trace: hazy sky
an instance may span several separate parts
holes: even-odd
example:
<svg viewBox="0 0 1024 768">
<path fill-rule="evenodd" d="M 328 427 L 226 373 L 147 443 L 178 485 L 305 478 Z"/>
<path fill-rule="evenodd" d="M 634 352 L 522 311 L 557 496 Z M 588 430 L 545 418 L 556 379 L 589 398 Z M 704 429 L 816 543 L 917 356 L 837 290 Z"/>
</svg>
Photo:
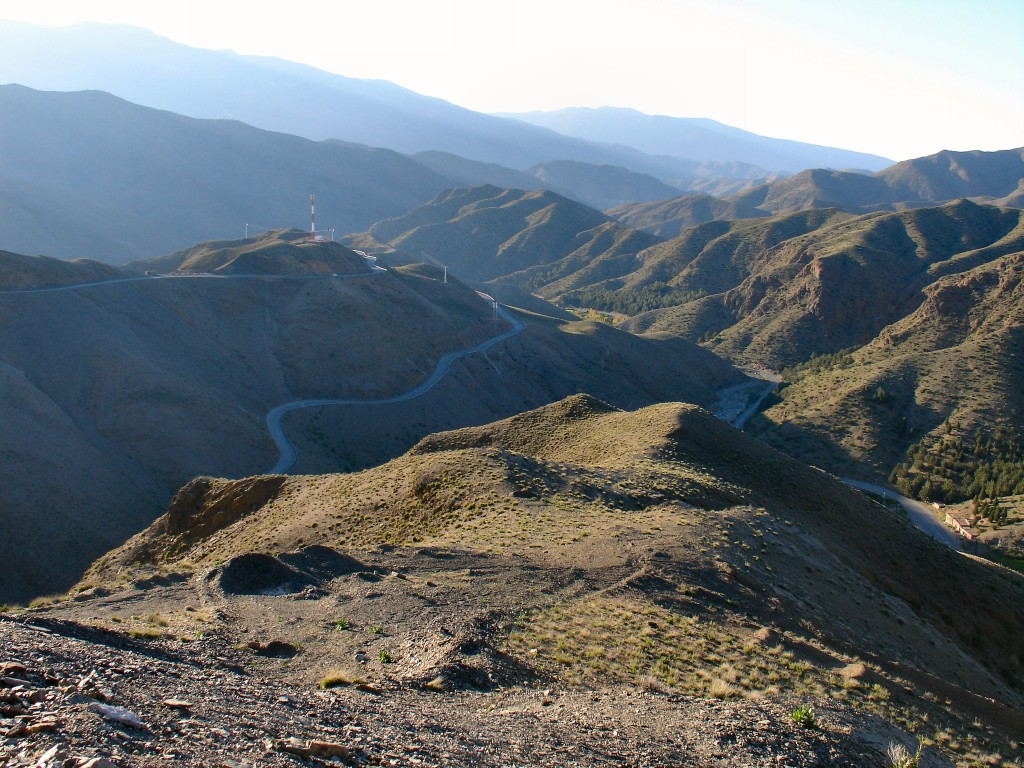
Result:
<svg viewBox="0 0 1024 768">
<path fill-rule="evenodd" d="M 483 112 L 547 110 L 570 106 L 624 106 L 655 114 L 709 118 L 766 135 L 842 147 L 903 159 L 946 149 L 1001 149 L 1024 145 L 1024 0 L 520 0 L 504 3 L 481 0 L 297 0 L 274 4 L 217 0 L 45 0 L 32 4 L 0 0 L 0 17 L 57 25 L 88 20 L 139 25 L 188 45 L 283 57 L 352 77 L 379 78 Z"/>
</svg>

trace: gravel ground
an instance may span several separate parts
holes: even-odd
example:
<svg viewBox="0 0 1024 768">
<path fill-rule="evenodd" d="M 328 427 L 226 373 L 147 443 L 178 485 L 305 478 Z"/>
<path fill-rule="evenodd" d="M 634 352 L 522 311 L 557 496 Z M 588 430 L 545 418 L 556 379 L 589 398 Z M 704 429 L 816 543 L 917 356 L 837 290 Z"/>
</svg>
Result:
<svg viewBox="0 0 1024 768">
<path fill-rule="evenodd" d="M 914 747 L 913 739 L 881 720 L 827 700 L 813 703 L 814 728 L 801 726 L 790 717 L 797 702 L 785 698 L 705 700 L 622 687 L 594 690 L 556 690 L 515 687 L 484 691 L 439 692 L 399 687 L 336 688 L 327 692 L 274 680 L 253 658 L 215 638 L 189 644 L 143 640 L 66 621 L 0 615 L 0 764 L 14 768 L 120 768 L 158 766 L 217 767 L 323 765 L 458 766 L 627 766 L 788 767 L 889 766 L 886 751 L 892 742 Z M 925 768 L 949 765 L 942 757 L 926 751 Z"/>
</svg>

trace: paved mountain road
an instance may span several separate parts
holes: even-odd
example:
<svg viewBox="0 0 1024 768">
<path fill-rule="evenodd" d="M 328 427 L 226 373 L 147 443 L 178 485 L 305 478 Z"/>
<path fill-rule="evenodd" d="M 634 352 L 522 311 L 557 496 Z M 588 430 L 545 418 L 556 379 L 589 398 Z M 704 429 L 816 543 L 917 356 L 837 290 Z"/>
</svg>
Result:
<svg viewBox="0 0 1024 768">
<path fill-rule="evenodd" d="M 781 376 L 768 372 L 755 377 L 763 378 L 763 382 L 749 381 L 720 390 L 714 415 L 741 430 L 746 423 L 757 411 L 761 403 L 781 383 Z M 894 500 L 904 508 L 914 526 L 954 551 L 964 552 L 964 541 L 937 519 L 928 505 L 903 496 L 889 488 L 848 478 L 840 477 L 843 482 L 855 488 L 871 492 Z"/>
<path fill-rule="evenodd" d="M 446 354 L 440 359 L 431 375 L 414 389 L 393 397 L 381 399 L 309 399 L 293 401 L 276 407 L 267 413 L 266 420 L 269 432 L 279 452 L 279 459 L 269 473 L 276 474 L 287 472 L 297 459 L 297 451 L 285 435 L 281 422 L 284 415 L 296 409 L 327 406 L 384 405 L 411 400 L 431 390 L 448 372 L 453 362 L 465 356 L 485 351 L 524 330 L 525 326 L 497 304 L 491 296 L 478 291 L 479 296 L 494 307 L 496 315 L 504 319 L 510 326 L 507 330 L 470 348 Z M 330 279 L 380 275 L 388 270 L 377 265 L 377 258 L 357 251 L 367 262 L 369 272 L 347 273 L 335 273 L 328 275 L 219 275 L 207 273 L 137 276 L 41 288 L 6 290 L 0 291 L 0 295 L 28 294 L 76 290 L 135 282 L 172 279 L 253 279 L 298 280 Z"/>
<path fill-rule="evenodd" d="M 494 302 L 497 313 L 510 325 L 508 330 L 467 349 L 449 353 L 440 358 L 432 374 L 415 388 L 390 398 L 376 399 L 310 399 L 293 401 L 276 407 L 269 412 L 266 419 L 269 432 L 279 451 L 279 459 L 267 474 L 284 474 L 293 466 L 297 458 L 297 450 L 284 433 L 281 421 L 286 414 L 297 409 L 327 406 L 367 406 L 392 404 L 407 401 L 420 396 L 431 390 L 449 371 L 453 362 L 463 357 L 484 351 L 524 330 L 525 326 Z M 480 294 L 488 302 L 494 301 L 485 294 Z"/>
<path fill-rule="evenodd" d="M 889 488 L 848 478 L 843 477 L 839 479 L 852 487 L 878 494 L 896 501 L 907 511 L 911 521 L 917 528 L 951 549 L 958 552 L 964 552 L 963 540 L 934 517 L 933 511 L 929 506 L 923 503 L 903 496 Z"/>
</svg>

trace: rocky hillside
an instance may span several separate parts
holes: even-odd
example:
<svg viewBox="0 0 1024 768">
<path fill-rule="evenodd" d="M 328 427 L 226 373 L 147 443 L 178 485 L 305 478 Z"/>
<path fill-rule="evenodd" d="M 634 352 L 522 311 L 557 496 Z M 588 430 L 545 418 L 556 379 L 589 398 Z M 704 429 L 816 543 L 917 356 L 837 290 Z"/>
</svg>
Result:
<svg viewBox="0 0 1024 768">
<path fill-rule="evenodd" d="M 813 354 L 826 354 L 871 342 L 884 328 L 914 313 L 925 299 L 924 289 L 943 276 L 961 273 L 1024 248 L 1024 214 L 1017 210 L 1001 209 L 962 201 L 941 207 L 850 218 L 836 212 L 820 211 L 816 220 L 807 212 L 780 219 L 743 224 L 747 236 L 785 225 L 794 233 L 773 246 L 744 250 L 728 245 L 722 250 L 734 268 L 706 279 L 687 264 L 687 275 L 674 278 L 672 285 L 687 288 L 707 285 L 708 296 L 682 305 L 641 314 L 629 322 L 630 328 L 668 330 L 693 338 L 707 338 L 710 346 L 726 355 L 779 367 L 805 361 Z M 718 243 L 714 239 L 698 253 L 701 258 Z M 696 240 L 703 227 L 687 239 Z"/>
<path fill-rule="evenodd" d="M 619 686 L 598 692 L 547 688 L 516 688 L 443 692 L 366 684 L 317 690 L 283 680 L 253 650 L 233 648 L 215 632 L 203 633 L 202 640 L 154 639 L 155 629 L 144 640 L 77 622 L 34 617 L 31 626 L 0 616 L 4 680 L 15 687 L 3 698 L 11 714 L 41 703 L 29 714 L 3 720 L 7 737 L 0 746 L 0 761 L 9 768 L 123 768 L 172 762 L 185 768 L 290 768 L 296 765 L 386 765 L 407 768 L 471 765 L 486 768 L 576 766 L 614 768 L 626 764 L 754 767 L 778 758 L 794 768 L 888 768 L 887 750 L 902 747 L 908 755 L 916 751 L 914 737 L 881 719 L 867 719 L 848 706 L 831 700 L 814 700 L 814 728 L 793 721 L 791 701 L 707 700 Z M 951 764 L 931 748 L 925 749 L 923 767 L 946 768 Z M 738 731 L 743 743 L 730 744 Z"/>
<path fill-rule="evenodd" d="M 310 242 L 308 232 L 291 229 L 272 231 L 249 239 L 206 242 L 164 256 L 127 264 L 126 268 L 135 272 L 146 271 L 188 273 L 208 273 L 226 275 L 322 275 L 342 274 L 347 276 L 371 271 L 364 258 L 336 242 Z"/>
<path fill-rule="evenodd" d="M 657 241 L 654 237 L 617 223 L 598 211 L 545 190 L 528 192 L 485 186 L 451 190 L 405 215 L 375 224 L 369 233 L 379 241 L 416 257 L 428 254 L 464 279 L 483 281 L 498 279 L 531 289 L 583 268 L 593 269 L 595 263 L 612 261 L 630 265 L 634 254 Z"/>
<path fill-rule="evenodd" d="M 669 403 L 625 413 L 587 396 L 578 396 L 490 425 L 431 435 L 406 454 L 382 466 L 344 475 L 196 480 L 180 491 L 163 518 L 94 565 L 71 599 L 28 613 L 32 621 L 98 645 L 109 641 L 114 667 L 130 664 L 128 651 L 196 653 L 272 682 L 275 692 L 305 703 L 317 684 L 356 715 L 389 700 L 393 710 L 433 717 L 442 735 L 466 728 L 481 690 L 497 708 L 560 709 L 559 722 L 603 723 L 606 703 L 628 701 L 641 719 L 613 733 L 587 728 L 569 738 L 542 715 L 528 720 L 522 764 L 548 765 L 553 732 L 577 755 L 602 740 L 604 756 L 586 764 L 671 762 L 701 754 L 699 765 L 885 765 L 888 741 L 915 743 L 884 722 L 897 723 L 928 742 L 925 760 L 1002 764 L 1023 732 L 1020 643 L 1024 614 L 1020 577 L 953 553 L 822 472 L 802 465 L 691 406 Z M 271 699 L 248 714 L 252 728 L 269 728 L 268 737 L 338 742 L 346 731 L 289 718 Z M 753 730 L 725 752 L 705 752 L 716 727 L 699 723 L 713 709 L 736 723 L 746 723 L 750 705 L 773 732 L 794 735 L 767 741 Z M 94 685 L 160 725 L 172 714 L 135 686 L 130 691 L 100 673 Z M 166 693 L 220 718 L 185 675 Z M 90 651 L 60 638 L 62 676 L 73 681 L 78 668 L 67 661 Z M 226 677 L 223 684 L 244 702 L 249 691 L 243 678 Z M 373 754 L 381 748 L 371 729 L 356 746 Z M 432 743 L 460 753 L 460 738 L 441 735 Z M 247 760 L 278 746 L 240 745 Z M 817 751 L 807 754 L 800 734 L 816 730 Z M 424 760 L 444 760 L 419 740 Z"/>
<path fill-rule="evenodd" d="M 927 206 L 961 198 L 973 198 L 985 203 L 1000 200 L 1004 205 L 1024 177 L 1024 148 L 988 152 L 943 152 L 898 163 L 871 175 L 823 169 L 805 170 L 795 175 L 730 197 L 730 202 L 774 213 L 783 213 L 810 208 L 838 208 L 853 213 Z"/>
<path fill-rule="evenodd" d="M 92 559 L 155 519 L 175 489 L 199 473 L 241 477 L 273 467 L 278 455 L 265 426 L 269 409 L 306 398 L 385 399 L 412 390 L 430 376 L 444 355 L 469 348 L 507 329 L 484 300 L 453 277 L 444 285 L 438 270 L 411 267 L 343 276 L 223 274 L 247 257 L 278 258 L 271 271 L 287 272 L 297 265 L 295 252 L 318 251 L 330 268 L 344 268 L 353 255 L 339 245 L 304 246 L 271 239 L 247 245 L 215 244 L 195 249 L 191 255 L 221 274 L 108 281 L 69 289 L 0 293 L 0 409 L 5 455 L 0 478 L 6 488 L 0 543 L 0 599 L 25 599 L 70 585 Z M 295 412 L 283 424 L 300 445 L 300 462 L 333 469 L 397 456 L 429 431 L 490 421 L 589 387 L 618 405 L 639 405 L 669 398 L 713 404 L 716 389 L 743 379 L 729 364 L 680 339 L 644 338 L 587 323 L 569 323 L 555 310 L 533 299 L 524 330 L 511 345 L 454 364 L 448 377 L 430 392 L 429 418 L 416 415 L 424 401 L 412 400 L 329 415 L 353 424 L 325 435 L 318 421 L 328 410 Z"/>
<path fill-rule="evenodd" d="M 769 412 L 767 422 L 750 424 L 763 438 L 818 465 L 844 471 L 886 476 L 909 445 L 937 429 L 949 417 L 967 432 L 1020 422 L 1023 407 L 1017 353 L 1022 322 L 1016 291 L 1019 257 L 1024 248 L 1024 222 L 1020 211 L 961 201 L 943 206 L 855 217 L 835 209 L 808 210 L 772 218 L 703 224 L 637 254 L 635 271 L 591 284 L 575 275 L 539 288 L 538 292 L 565 305 L 633 315 L 623 323 L 628 330 L 671 332 L 702 343 L 734 361 L 783 369 L 793 385 Z"/>
<path fill-rule="evenodd" d="M 922 302 L 913 312 L 882 329 L 874 340 L 859 348 L 792 372 L 793 384 L 783 389 L 782 398 L 749 426 L 763 439 L 794 454 L 820 461 L 827 456 L 830 467 L 850 467 L 850 460 L 872 467 L 877 474 L 887 475 L 910 444 L 949 435 L 967 438 L 977 429 L 990 435 L 997 426 L 1024 425 L 1024 249 L 939 278 L 922 290 Z"/>
</svg>

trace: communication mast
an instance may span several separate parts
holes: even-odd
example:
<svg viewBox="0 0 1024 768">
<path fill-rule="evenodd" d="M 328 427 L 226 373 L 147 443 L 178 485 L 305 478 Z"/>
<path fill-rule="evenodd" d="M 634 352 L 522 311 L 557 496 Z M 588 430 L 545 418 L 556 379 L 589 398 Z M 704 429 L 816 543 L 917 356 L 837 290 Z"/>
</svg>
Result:
<svg viewBox="0 0 1024 768">
<path fill-rule="evenodd" d="M 310 194 L 311 219 L 310 242 L 314 242 L 317 240 L 315 226 L 315 195 Z"/>
</svg>

